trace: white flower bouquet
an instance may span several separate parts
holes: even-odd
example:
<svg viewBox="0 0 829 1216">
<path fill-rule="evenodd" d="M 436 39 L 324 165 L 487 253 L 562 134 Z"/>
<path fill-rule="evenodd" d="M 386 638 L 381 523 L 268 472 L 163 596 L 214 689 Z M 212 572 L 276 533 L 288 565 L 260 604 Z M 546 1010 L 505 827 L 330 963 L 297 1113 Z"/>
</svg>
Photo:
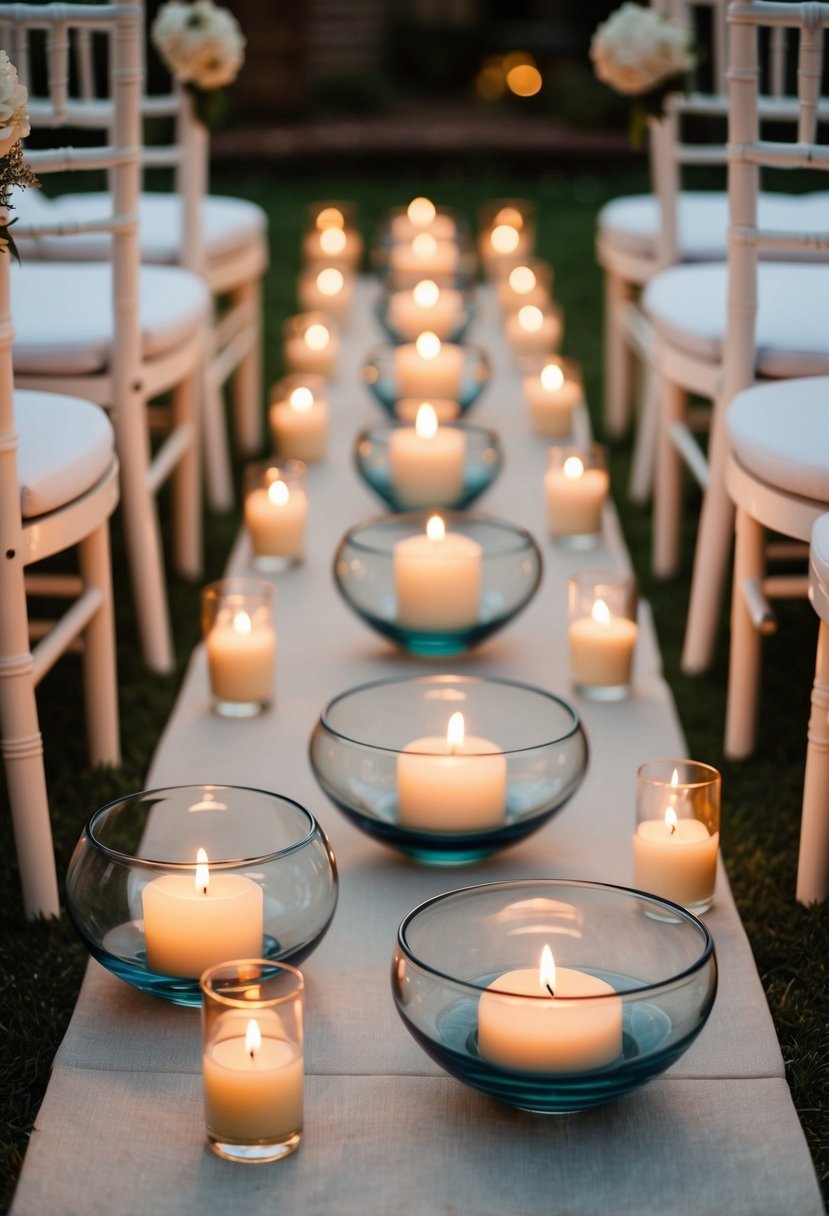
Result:
<svg viewBox="0 0 829 1216">
<path fill-rule="evenodd" d="M 173 76 L 193 94 L 201 119 L 208 121 L 216 107 L 207 105 L 205 95 L 212 94 L 233 83 L 244 61 L 245 38 L 233 14 L 226 9 L 215 5 L 212 0 L 168 0 L 159 10 L 151 29 L 153 43 Z"/>
<path fill-rule="evenodd" d="M 31 133 L 27 108 L 28 90 L 20 83 L 15 65 L 11 63 L 6 52 L 0 49 L 0 213 L 0 253 L 10 252 L 20 260 L 10 229 L 15 220 L 2 222 L 9 209 L 12 189 L 16 186 L 23 188 L 37 184 L 37 180 L 24 161 L 20 141 Z"/>
</svg>

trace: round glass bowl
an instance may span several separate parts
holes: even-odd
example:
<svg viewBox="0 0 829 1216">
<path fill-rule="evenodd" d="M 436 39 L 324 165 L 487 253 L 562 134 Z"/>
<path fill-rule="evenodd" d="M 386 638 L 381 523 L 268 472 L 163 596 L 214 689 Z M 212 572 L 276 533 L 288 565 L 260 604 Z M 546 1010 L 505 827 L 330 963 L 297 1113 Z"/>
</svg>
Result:
<svg viewBox="0 0 829 1216">
<path fill-rule="evenodd" d="M 341 540 L 334 557 L 334 580 L 345 601 L 367 624 L 411 654 L 434 657 L 463 654 L 510 622 L 531 601 L 541 581 L 542 557 L 536 542 L 525 528 L 492 518 L 442 510 L 439 515 L 425 510 L 375 518 L 350 528 Z M 433 539 L 436 519 L 445 531 L 444 539 Z"/>
<path fill-rule="evenodd" d="M 461 510 L 472 505 L 494 481 L 502 468 L 503 458 L 500 440 L 495 430 L 466 424 L 443 424 L 436 437 L 438 449 L 432 461 L 429 446 L 434 440 L 419 440 L 411 424 L 391 420 L 361 430 L 356 437 L 353 452 L 355 465 L 360 476 L 392 511 L 402 511 L 418 506 Z M 392 439 L 396 432 L 402 433 L 399 439 Z M 455 445 L 455 434 L 463 439 Z"/>
<path fill-rule="evenodd" d="M 687 1050 L 704 1026 L 716 999 L 717 967 L 713 941 L 704 924 L 683 908 L 639 891 L 595 883 L 559 880 L 527 880 L 470 887 L 438 896 L 412 910 L 400 925 L 390 973 L 394 1000 L 404 1024 L 426 1053 L 454 1078 L 512 1106 L 539 1113 L 565 1113 L 605 1104 L 659 1075 Z M 556 973 L 538 971 L 546 945 L 552 949 Z"/>
<path fill-rule="evenodd" d="M 566 702 L 542 690 L 503 679 L 453 675 L 392 678 L 357 687 L 334 698 L 323 711 L 310 740 L 310 763 L 320 787 L 353 824 L 369 835 L 423 863 L 439 865 L 469 864 L 515 843 L 541 827 L 577 791 L 586 770 L 589 746 L 577 712 Z"/>
<path fill-rule="evenodd" d="M 400 348 L 393 344 L 380 344 L 370 352 L 362 368 L 362 379 L 379 404 L 393 417 L 400 416 L 399 404 L 408 400 L 416 402 L 448 398 L 457 403 L 459 415 L 465 413 L 477 400 L 490 380 L 491 370 L 488 356 L 483 348 L 473 344 L 461 344 L 462 358 L 458 391 L 454 394 L 434 393 L 430 395 L 418 391 L 410 393 L 401 389 L 395 362 L 395 352 Z M 442 422 L 443 415 L 438 411 Z"/>
<path fill-rule="evenodd" d="M 410 305 L 408 313 L 402 316 L 397 315 L 401 305 L 394 303 L 392 299 L 397 293 L 390 291 L 382 292 L 375 305 L 375 315 L 386 335 L 395 344 L 414 341 L 420 332 L 427 330 L 435 333 L 442 340 L 454 343 L 461 342 L 475 316 L 475 308 L 471 289 L 462 292 L 458 290 L 457 294 L 463 298 L 457 314 L 439 321 L 427 312 L 419 322 L 414 311 L 414 304 Z M 444 292 L 457 290 L 444 288 Z M 399 294 L 412 295 L 408 292 Z"/>
<path fill-rule="evenodd" d="M 200 1004 L 199 976 L 207 967 L 229 959 L 254 956 L 297 963 L 313 951 L 326 932 L 335 911 L 338 889 L 336 860 L 324 832 L 307 810 L 289 798 L 265 791 L 234 786 L 208 785 L 174 787 L 140 792 L 111 803 L 92 814 L 72 855 L 67 874 L 66 897 L 70 918 L 89 952 L 114 975 L 139 989 L 183 1005 Z"/>
</svg>

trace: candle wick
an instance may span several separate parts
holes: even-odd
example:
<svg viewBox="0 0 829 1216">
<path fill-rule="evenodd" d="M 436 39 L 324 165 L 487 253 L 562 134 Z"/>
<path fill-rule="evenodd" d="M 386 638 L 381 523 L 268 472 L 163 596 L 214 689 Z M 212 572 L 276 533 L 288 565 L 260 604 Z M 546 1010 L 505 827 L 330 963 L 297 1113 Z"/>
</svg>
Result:
<svg viewBox="0 0 829 1216">
<path fill-rule="evenodd" d="M 675 823 L 671 823 L 669 827 L 669 834 L 673 835 L 676 831 L 677 826 Z"/>
<path fill-rule="evenodd" d="M 250 1049 L 249 1054 L 252 1061 L 255 1057 L 255 1053 L 253 1049 Z"/>
<path fill-rule="evenodd" d="M 206 884 L 203 888 L 203 895 L 207 896 L 208 892 L 208 887 Z"/>
<path fill-rule="evenodd" d="M 553 989 L 549 983 L 546 983 L 545 986 L 551 997 L 555 997 L 555 994 Z"/>
</svg>

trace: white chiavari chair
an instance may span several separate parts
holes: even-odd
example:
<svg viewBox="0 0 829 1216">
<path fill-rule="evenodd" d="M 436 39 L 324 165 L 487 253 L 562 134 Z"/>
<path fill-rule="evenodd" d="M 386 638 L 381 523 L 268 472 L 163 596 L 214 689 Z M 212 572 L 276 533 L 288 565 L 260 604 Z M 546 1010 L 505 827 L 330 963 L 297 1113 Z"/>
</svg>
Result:
<svg viewBox="0 0 829 1216">
<path fill-rule="evenodd" d="M 810 599 L 819 619 L 819 630 L 807 746 L 796 897 L 802 902 L 823 901 L 829 896 L 829 513 L 818 518 L 813 528 L 810 551 Z"/>
</svg>

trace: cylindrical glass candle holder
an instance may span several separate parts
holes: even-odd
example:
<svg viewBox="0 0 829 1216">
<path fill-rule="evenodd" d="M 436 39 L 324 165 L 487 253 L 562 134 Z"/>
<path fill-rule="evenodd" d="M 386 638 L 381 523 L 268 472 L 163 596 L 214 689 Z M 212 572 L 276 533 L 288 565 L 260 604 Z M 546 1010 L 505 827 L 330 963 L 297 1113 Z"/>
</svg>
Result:
<svg viewBox="0 0 829 1216">
<path fill-rule="evenodd" d="M 569 447 L 551 447 L 549 454 L 549 462 L 544 484 L 550 534 L 564 547 L 574 549 L 594 548 L 601 536 L 603 507 L 609 488 L 605 448 L 595 443 L 586 450 Z"/>
<path fill-rule="evenodd" d="M 647 762 L 637 771 L 637 828 L 633 838 L 634 885 L 642 890 L 663 896 L 697 914 L 707 911 L 713 904 L 716 875 L 721 813 L 721 775 L 717 769 L 707 764 L 687 759 L 667 759 Z"/>
<path fill-rule="evenodd" d="M 577 691 L 590 699 L 608 701 L 625 699 L 630 690 L 633 659 L 637 635 L 637 584 L 634 575 L 625 572 L 588 571 L 571 576 L 569 580 L 569 622 L 568 635 L 572 681 Z"/>
<path fill-rule="evenodd" d="M 531 201 L 520 199 L 499 199 L 483 204 L 479 212 L 479 250 L 481 259 L 488 277 L 495 278 L 533 253 L 535 239 L 535 209 Z"/>
<path fill-rule="evenodd" d="M 277 1160 L 295 1151 L 301 1141 L 303 1122 L 304 1063 L 303 1058 L 303 976 L 291 965 L 256 958 L 218 964 L 202 974 L 203 1077 L 206 1132 L 209 1146 L 219 1156 L 236 1162 L 259 1163 Z"/>
<path fill-rule="evenodd" d="M 350 272 L 335 265 L 321 263 L 307 268 L 300 273 L 297 280 L 297 296 L 299 307 L 307 311 L 318 310 L 331 317 L 340 327 L 344 327 L 348 318 L 354 291 L 354 277 Z"/>
<path fill-rule="evenodd" d="M 564 329 L 564 319 L 562 307 L 554 302 L 549 302 L 542 307 L 532 304 L 521 305 L 517 311 L 508 314 L 505 319 L 505 333 L 509 344 L 517 361 L 523 367 L 528 357 L 557 353 L 561 345 Z"/>
<path fill-rule="evenodd" d="M 321 268 L 327 266 L 339 269 L 350 276 L 358 270 L 363 257 L 364 243 L 356 223 L 356 209 L 354 203 L 337 200 L 327 200 L 313 203 L 309 206 L 307 231 L 303 239 L 303 257 L 307 269 Z"/>
<path fill-rule="evenodd" d="M 276 634 L 273 622 L 273 589 L 268 583 L 243 579 L 225 579 L 207 585 L 202 592 L 202 626 L 205 640 L 214 713 L 227 717 L 253 717 L 267 709 L 272 699 L 276 650 Z"/>
<path fill-rule="evenodd" d="M 300 460 L 306 463 L 317 462 L 325 457 L 329 428 L 329 411 L 327 397 L 327 381 L 320 375 L 312 373 L 295 373 L 281 378 L 270 387 L 269 422 L 274 448 L 281 460 Z"/>
<path fill-rule="evenodd" d="M 285 367 L 289 373 L 316 373 L 329 380 L 333 375 L 340 348 L 339 335 L 334 321 L 322 311 L 311 311 L 288 317 L 283 326 Z"/>
<path fill-rule="evenodd" d="M 549 304 L 552 299 L 554 274 L 552 266 L 547 262 L 533 258 L 527 258 L 506 269 L 497 282 L 496 291 L 500 307 L 506 313 L 514 312 L 524 305 L 531 304 L 542 308 Z"/>
<path fill-rule="evenodd" d="M 524 369 L 522 381 L 523 394 L 528 407 L 533 430 L 540 435 L 550 437 L 563 437 L 572 434 L 574 412 L 585 404 L 581 367 L 578 362 L 556 355 L 540 356 Z"/>
<path fill-rule="evenodd" d="M 256 569 L 270 573 L 278 573 L 300 562 L 303 555 L 308 506 L 306 487 L 306 465 L 300 460 L 288 460 L 279 464 L 272 460 L 255 462 L 245 467 L 244 475 L 244 517 L 252 551 L 252 563 Z"/>
</svg>

